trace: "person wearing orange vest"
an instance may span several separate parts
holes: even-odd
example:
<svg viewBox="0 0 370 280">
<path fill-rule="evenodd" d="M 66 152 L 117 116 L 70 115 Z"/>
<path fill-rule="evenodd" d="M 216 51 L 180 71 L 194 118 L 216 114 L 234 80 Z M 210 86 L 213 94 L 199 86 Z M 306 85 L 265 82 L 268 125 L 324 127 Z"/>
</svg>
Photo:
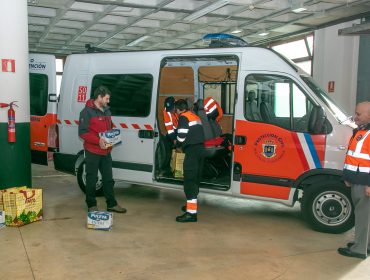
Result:
<svg viewBox="0 0 370 280">
<path fill-rule="evenodd" d="M 358 126 L 354 131 L 352 138 L 350 140 L 344 166 L 343 173 L 344 180 L 346 185 L 351 188 L 351 193 L 353 204 L 355 208 L 355 237 L 353 242 L 349 242 L 346 247 L 338 249 L 339 254 L 349 257 L 354 257 L 363 259 L 367 259 L 367 254 L 370 254 L 370 102 L 363 102 L 356 105 L 355 118 L 355 122 Z"/>
<path fill-rule="evenodd" d="M 174 97 L 170 96 L 165 99 L 164 104 L 163 115 L 164 123 L 166 131 L 166 135 L 164 137 L 160 136 L 162 141 L 165 153 L 164 152 L 163 162 L 159 166 L 159 176 L 172 176 L 172 173 L 170 165 L 171 161 L 172 153 L 176 139 L 177 131 L 178 120 L 178 116 L 175 110 L 175 101 Z"/>
<path fill-rule="evenodd" d="M 176 135 L 178 122 L 178 116 L 174 109 L 175 100 L 174 97 L 170 96 L 165 99 L 163 114 L 163 117 L 165 126 L 167 133 L 167 137 L 172 140 L 173 143 L 176 139 Z"/>
<path fill-rule="evenodd" d="M 204 109 L 208 118 L 213 119 L 218 123 L 222 117 L 223 115 L 223 111 L 219 104 L 211 97 L 206 97 L 208 98 L 204 99 Z"/>
<path fill-rule="evenodd" d="M 186 100 L 181 99 L 175 102 L 175 107 L 179 117 L 177 132 L 177 137 L 176 146 L 182 149 L 185 154 L 183 166 L 184 178 L 184 191 L 187 199 L 186 206 L 181 209 L 186 213 L 176 217 L 176 222 L 197 222 L 197 198 L 199 191 L 199 187 L 203 163 L 204 147 L 204 134 L 201 121 L 199 117 L 188 109 L 188 104 Z"/>
</svg>

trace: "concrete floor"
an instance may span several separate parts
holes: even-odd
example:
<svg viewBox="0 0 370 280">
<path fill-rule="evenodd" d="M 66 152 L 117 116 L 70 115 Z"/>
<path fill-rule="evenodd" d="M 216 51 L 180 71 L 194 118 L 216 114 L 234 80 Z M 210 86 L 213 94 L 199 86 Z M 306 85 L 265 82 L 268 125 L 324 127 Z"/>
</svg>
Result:
<svg viewBox="0 0 370 280">
<path fill-rule="evenodd" d="M 344 245 L 353 235 L 353 230 L 341 235 L 324 234 L 312 231 L 300 218 L 299 207 L 289 208 L 281 205 L 203 194 L 199 198 L 200 204 L 199 223 L 177 224 L 175 218 L 184 202 L 184 195 L 180 191 L 119 184 L 116 190 L 116 197 L 122 205 L 128 208 L 128 214 L 115 214 L 113 231 L 107 232 L 86 229 L 86 211 L 83 194 L 78 188 L 75 177 L 54 171 L 52 167 L 41 167 L 33 164 L 33 187 L 41 187 L 44 191 L 44 220 L 18 228 L 0 228 L 0 279 L 128 279 L 132 280 L 163 279 L 223 279 L 270 279 L 370 279 L 370 259 L 363 261 L 357 259 L 340 256 L 337 252 L 337 248 Z M 105 207 L 104 199 L 100 198 L 98 203 L 101 208 Z"/>
</svg>

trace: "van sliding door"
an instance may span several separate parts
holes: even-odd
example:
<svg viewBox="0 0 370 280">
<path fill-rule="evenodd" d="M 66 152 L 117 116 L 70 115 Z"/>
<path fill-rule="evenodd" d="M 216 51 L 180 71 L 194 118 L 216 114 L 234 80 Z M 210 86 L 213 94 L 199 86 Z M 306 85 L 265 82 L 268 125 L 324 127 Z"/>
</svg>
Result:
<svg viewBox="0 0 370 280">
<path fill-rule="evenodd" d="M 129 181 L 147 183 L 152 183 L 154 138 L 155 134 L 154 130 L 155 126 L 155 105 L 152 100 L 154 84 L 154 74 L 149 71 L 142 73 L 136 71 L 132 73 L 106 74 L 99 74 L 94 76 L 92 81 L 91 94 L 100 85 L 106 85 L 111 92 L 111 94 L 109 106 L 112 114 L 113 127 L 121 130 L 122 143 L 113 147 L 112 153 L 114 178 Z"/>
</svg>

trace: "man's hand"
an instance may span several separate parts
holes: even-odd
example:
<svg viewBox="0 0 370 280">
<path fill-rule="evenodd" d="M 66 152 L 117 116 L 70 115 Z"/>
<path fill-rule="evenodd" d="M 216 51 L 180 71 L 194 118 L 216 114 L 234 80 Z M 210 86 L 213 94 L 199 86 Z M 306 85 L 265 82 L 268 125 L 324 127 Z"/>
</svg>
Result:
<svg viewBox="0 0 370 280">
<path fill-rule="evenodd" d="M 106 144 L 108 143 L 102 138 L 100 138 L 99 143 L 100 148 L 103 149 L 107 149 L 108 148 Z"/>
<path fill-rule="evenodd" d="M 365 189 L 365 195 L 369 197 L 370 197 L 370 186 L 366 186 Z"/>
</svg>

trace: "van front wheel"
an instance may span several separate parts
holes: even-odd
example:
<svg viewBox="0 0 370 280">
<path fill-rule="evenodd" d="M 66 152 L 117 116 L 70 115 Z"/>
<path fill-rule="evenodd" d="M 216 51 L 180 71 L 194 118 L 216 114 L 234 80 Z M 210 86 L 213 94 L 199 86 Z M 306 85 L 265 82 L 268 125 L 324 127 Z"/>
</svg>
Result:
<svg viewBox="0 0 370 280">
<path fill-rule="evenodd" d="M 351 200 L 350 189 L 342 183 L 338 181 L 339 182 L 331 182 L 324 184 L 313 185 L 307 188 L 304 192 L 301 204 L 301 211 L 306 221 L 311 225 L 313 229 L 321 232 L 332 233 L 342 233 L 351 229 L 354 225 L 354 208 Z"/>
<path fill-rule="evenodd" d="M 85 193 L 86 193 L 86 172 L 85 168 L 86 166 L 85 162 L 82 162 L 80 166 L 78 168 L 77 174 L 77 178 L 78 184 L 81 190 Z M 98 177 L 96 185 L 96 196 L 103 196 L 103 191 L 102 178 L 99 170 L 98 173 Z"/>
</svg>

